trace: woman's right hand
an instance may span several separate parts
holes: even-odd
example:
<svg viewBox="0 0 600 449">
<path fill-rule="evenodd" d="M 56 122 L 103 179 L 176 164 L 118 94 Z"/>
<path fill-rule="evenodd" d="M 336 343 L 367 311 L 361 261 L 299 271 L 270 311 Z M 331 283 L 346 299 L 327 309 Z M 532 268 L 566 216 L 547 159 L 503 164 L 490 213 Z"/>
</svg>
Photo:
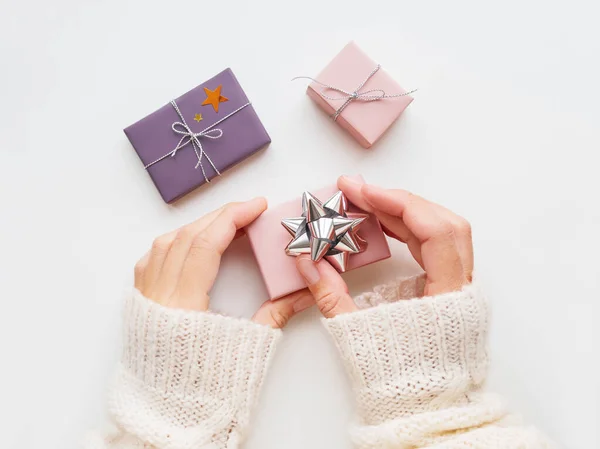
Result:
<svg viewBox="0 0 600 449">
<path fill-rule="evenodd" d="M 362 209 L 375 215 L 381 223 L 387 235 L 407 244 L 412 255 L 426 273 L 426 281 L 424 294 L 428 296 L 460 290 L 463 286 L 471 282 L 474 262 L 470 223 L 466 220 L 441 206 L 401 189 L 389 190 L 356 181 L 343 175 L 338 181 L 338 186 L 352 203 Z M 323 260 L 315 264 L 308 256 L 300 256 L 297 261 L 297 265 L 315 299 L 318 307 L 325 317 L 330 318 L 342 313 L 352 312 L 357 309 L 344 281 L 334 268 Z"/>
<path fill-rule="evenodd" d="M 189 224 L 156 238 L 151 248 L 135 267 L 135 287 L 146 297 L 164 306 L 181 309 L 205 311 L 209 308 L 209 293 L 214 283 L 219 270 L 222 254 L 244 227 L 250 224 L 266 210 L 268 204 L 264 198 L 256 198 L 250 201 L 229 203 Z M 313 305 L 314 302 L 309 292 L 301 290 L 276 301 L 271 300 L 264 302 L 252 319 L 256 323 L 282 329 L 293 315 Z"/>
</svg>

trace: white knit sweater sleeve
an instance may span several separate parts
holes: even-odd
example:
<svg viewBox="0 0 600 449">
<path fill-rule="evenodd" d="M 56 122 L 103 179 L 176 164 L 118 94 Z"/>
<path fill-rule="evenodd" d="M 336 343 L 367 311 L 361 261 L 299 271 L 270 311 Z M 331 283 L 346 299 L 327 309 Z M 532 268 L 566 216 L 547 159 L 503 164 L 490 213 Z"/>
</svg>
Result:
<svg viewBox="0 0 600 449">
<path fill-rule="evenodd" d="M 187 311 L 164 307 L 143 297 L 137 290 L 126 300 L 124 349 L 114 385 L 110 393 L 109 406 L 112 423 L 111 428 L 90 435 L 84 447 L 88 449 L 137 449 L 146 448 L 169 449 L 232 449 L 238 446 L 247 428 L 251 412 L 260 390 L 277 341 L 282 332 L 246 320 L 236 319 L 210 313 Z"/>
<path fill-rule="evenodd" d="M 357 304 L 365 309 L 324 321 L 340 352 L 351 379 L 356 396 L 358 420 L 352 427 L 352 438 L 360 449 L 403 448 L 427 448 L 536 449 L 553 447 L 534 429 L 523 426 L 507 413 L 502 402 L 497 396 L 481 391 L 488 365 L 487 335 L 488 331 L 488 306 L 477 285 L 469 285 L 461 291 L 425 298 L 416 297 L 423 291 L 424 277 L 395 282 L 378 288 L 373 292 L 356 298 Z"/>
</svg>

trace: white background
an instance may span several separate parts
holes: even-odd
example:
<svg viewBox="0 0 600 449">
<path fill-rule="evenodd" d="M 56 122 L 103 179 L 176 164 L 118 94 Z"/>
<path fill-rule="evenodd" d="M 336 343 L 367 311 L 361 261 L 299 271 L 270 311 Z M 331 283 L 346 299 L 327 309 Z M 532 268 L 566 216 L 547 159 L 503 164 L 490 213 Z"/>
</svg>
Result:
<svg viewBox="0 0 600 449">
<path fill-rule="evenodd" d="M 492 363 L 489 387 L 505 395 L 513 407 L 565 447 L 598 447 L 599 393 L 600 210 L 599 203 L 600 35 L 598 2 L 590 1 L 344 1 L 185 1 L 0 1 L 0 38 L 0 425 L 2 448 L 74 449 L 84 432 L 103 421 L 106 388 L 118 357 L 121 297 L 131 283 L 132 265 L 157 235 L 192 220 L 226 202 L 264 194 L 274 204 L 332 182 L 340 174 L 362 173 L 372 183 L 409 189 L 463 214 L 473 223 L 478 271 L 493 304 Z M 121 129 L 228 66 L 232 67 L 273 139 L 271 147 L 172 206 L 165 206 Z M 345 427 L 352 415 L 352 399 L 342 367 L 313 309 L 289 324 L 268 380 L 246 449 L 349 448 Z M 296 74 L 313 76 L 352 38 L 408 89 L 419 88 L 415 102 L 372 151 L 361 149 L 305 97 L 303 81 L 289 82 Z M 250 317 L 266 294 L 245 238 L 228 251 L 213 296 L 215 310 Z M 346 275 L 353 294 L 393 277 L 417 272 L 404 247 L 396 243 L 392 260 Z"/>
</svg>

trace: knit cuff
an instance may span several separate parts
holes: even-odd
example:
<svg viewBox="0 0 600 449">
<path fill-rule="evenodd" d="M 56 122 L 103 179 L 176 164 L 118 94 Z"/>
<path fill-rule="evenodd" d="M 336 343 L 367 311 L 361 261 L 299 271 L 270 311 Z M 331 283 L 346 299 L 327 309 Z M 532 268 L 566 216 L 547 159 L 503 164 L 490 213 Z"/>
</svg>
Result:
<svg viewBox="0 0 600 449">
<path fill-rule="evenodd" d="M 232 438 L 239 438 L 246 425 L 264 379 L 281 331 L 245 320 L 232 318 L 206 312 L 188 311 L 164 307 L 144 297 L 138 290 L 126 301 L 124 350 L 116 384 L 111 396 L 111 410 L 119 425 L 142 440 L 160 447 L 194 447 L 213 442 L 218 447 L 234 447 L 228 441 Z"/>
<path fill-rule="evenodd" d="M 484 382 L 488 362 L 487 341 L 488 317 L 486 301 L 476 285 L 465 286 L 461 291 L 423 298 L 403 299 L 401 285 L 407 285 L 402 281 L 378 288 L 372 295 L 379 306 L 323 320 L 338 348 L 349 373 L 357 398 L 358 411 L 364 425 L 377 425 L 387 420 L 440 409 L 450 405 L 459 406 L 469 401 L 467 393 L 478 388 Z M 421 281 L 414 279 L 408 283 L 418 288 Z M 363 303 L 366 295 L 360 295 Z"/>
</svg>

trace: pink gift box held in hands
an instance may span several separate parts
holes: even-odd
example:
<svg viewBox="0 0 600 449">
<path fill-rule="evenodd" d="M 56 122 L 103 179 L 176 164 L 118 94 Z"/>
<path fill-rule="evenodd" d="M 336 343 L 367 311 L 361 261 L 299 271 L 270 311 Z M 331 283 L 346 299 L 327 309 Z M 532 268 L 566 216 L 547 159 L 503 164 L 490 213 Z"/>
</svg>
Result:
<svg viewBox="0 0 600 449">
<path fill-rule="evenodd" d="M 297 271 L 296 264 L 296 257 L 286 255 L 285 249 L 290 240 L 290 235 L 281 224 L 282 219 L 299 216 L 302 212 L 301 198 L 299 197 L 293 200 L 268 209 L 256 221 L 246 228 L 247 233 L 270 299 L 277 299 L 306 287 L 306 283 Z M 380 224 L 376 217 L 370 213 L 369 218 L 362 223 L 358 234 L 369 244 L 364 252 L 350 255 L 348 265 L 348 271 L 391 257 L 389 246 Z M 318 199 L 325 200 L 338 191 L 337 186 L 333 185 L 322 189 L 311 191 Z M 360 213 L 367 213 L 349 203 L 349 212 Z M 361 176 L 355 177 L 362 180 Z"/>
<path fill-rule="evenodd" d="M 349 42 L 342 50 L 325 68 L 315 79 L 320 83 L 312 82 L 307 89 L 308 96 L 331 116 L 343 128 L 348 131 L 359 144 L 365 148 L 370 148 L 399 117 L 414 99 L 382 68 L 376 69 L 378 65 L 353 42 Z M 343 93 L 325 87 L 319 83 L 340 89 L 350 93 L 358 92 L 363 97 L 354 99 L 344 106 L 348 96 Z M 382 95 L 390 96 L 403 95 L 390 98 L 373 99 Z M 375 69 L 376 71 L 369 79 L 369 76 Z M 336 117 L 336 112 L 343 108 Z M 364 86 L 358 89 L 364 81 Z"/>
</svg>

